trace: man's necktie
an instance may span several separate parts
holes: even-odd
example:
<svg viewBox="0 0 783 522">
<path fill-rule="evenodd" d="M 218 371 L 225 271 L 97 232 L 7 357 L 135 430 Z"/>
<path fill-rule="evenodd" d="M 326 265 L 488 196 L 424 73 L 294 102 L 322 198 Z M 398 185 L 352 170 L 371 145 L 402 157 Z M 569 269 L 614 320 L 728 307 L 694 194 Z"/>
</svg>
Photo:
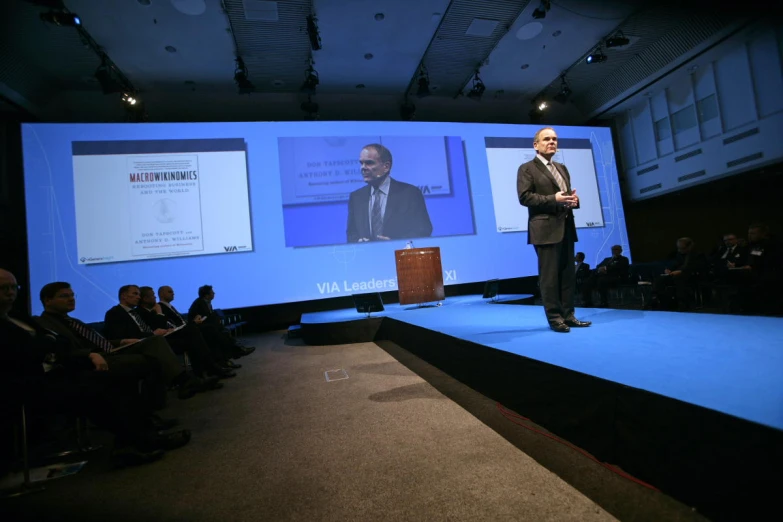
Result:
<svg viewBox="0 0 783 522">
<path fill-rule="evenodd" d="M 381 211 L 381 192 L 379 189 L 375 189 L 371 218 L 371 231 L 373 238 L 382 235 L 383 221 Z"/>
<path fill-rule="evenodd" d="M 567 185 L 564 179 L 555 166 L 551 161 L 548 165 L 550 171 L 554 177 L 560 190 L 564 192 L 567 191 Z"/>
<path fill-rule="evenodd" d="M 132 309 L 128 311 L 129 313 L 139 328 L 143 333 L 154 333 L 152 329 L 148 326 L 139 313 L 136 310 Z"/>
<path fill-rule="evenodd" d="M 100 349 L 106 352 L 110 352 L 114 349 L 110 342 L 96 331 L 80 321 L 67 316 L 67 323 L 71 330 Z"/>
</svg>

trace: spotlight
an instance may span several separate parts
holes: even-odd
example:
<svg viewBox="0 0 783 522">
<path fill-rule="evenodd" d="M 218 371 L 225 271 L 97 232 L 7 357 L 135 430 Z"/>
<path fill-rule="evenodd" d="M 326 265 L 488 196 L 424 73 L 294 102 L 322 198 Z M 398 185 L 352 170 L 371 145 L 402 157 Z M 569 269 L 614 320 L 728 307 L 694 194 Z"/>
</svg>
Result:
<svg viewBox="0 0 783 522">
<path fill-rule="evenodd" d="M 551 6 L 550 0 L 542 0 L 542 1 L 539 7 L 535 9 L 532 15 L 533 19 L 542 19 L 546 17 L 546 13 L 550 10 Z"/>
<path fill-rule="evenodd" d="M 545 101 L 540 101 L 536 103 L 536 110 L 540 112 L 541 112 L 547 109 L 548 107 L 548 103 Z"/>
<path fill-rule="evenodd" d="M 126 105 L 131 106 L 135 106 L 138 102 L 138 100 L 133 94 L 129 93 L 124 93 L 122 97 L 122 100 Z"/>
<path fill-rule="evenodd" d="M 54 24 L 58 26 L 76 27 L 81 25 L 81 21 L 79 16 L 73 13 L 58 11 L 50 11 L 45 13 L 41 13 L 40 17 L 43 21 Z"/>
<path fill-rule="evenodd" d="M 608 58 L 599 50 L 587 56 L 585 60 L 586 64 L 600 63 L 605 62 Z"/>
<path fill-rule="evenodd" d="M 566 82 L 565 77 L 561 77 L 561 88 L 559 92 L 552 98 L 559 103 L 565 104 L 572 93 L 572 91 Z"/>
<path fill-rule="evenodd" d="M 309 66 L 305 73 L 305 80 L 302 85 L 300 90 L 311 94 L 315 94 L 316 88 L 320 82 L 318 74 L 311 65 Z"/>
<path fill-rule="evenodd" d="M 430 95 L 429 84 L 429 80 L 425 73 L 422 72 L 421 76 L 419 78 L 418 83 L 418 87 L 416 95 L 417 97 L 422 98 Z"/>
<path fill-rule="evenodd" d="M 234 80 L 237 85 L 239 94 L 249 94 L 254 91 L 254 86 L 248 78 L 248 71 L 241 57 L 236 57 L 236 65 L 234 73 Z"/>
<path fill-rule="evenodd" d="M 479 76 L 477 71 L 473 80 L 473 85 L 471 89 L 467 94 L 467 97 L 476 101 L 480 100 L 486 88 Z"/>
<path fill-rule="evenodd" d="M 311 15 L 307 17 L 307 30 L 312 50 L 316 51 L 322 49 L 321 40 L 315 18 Z"/>
<path fill-rule="evenodd" d="M 616 35 L 616 36 L 609 38 L 605 41 L 605 45 L 607 48 L 620 47 L 625 46 L 630 44 L 630 40 L 621 34 Z"/>
</svg>

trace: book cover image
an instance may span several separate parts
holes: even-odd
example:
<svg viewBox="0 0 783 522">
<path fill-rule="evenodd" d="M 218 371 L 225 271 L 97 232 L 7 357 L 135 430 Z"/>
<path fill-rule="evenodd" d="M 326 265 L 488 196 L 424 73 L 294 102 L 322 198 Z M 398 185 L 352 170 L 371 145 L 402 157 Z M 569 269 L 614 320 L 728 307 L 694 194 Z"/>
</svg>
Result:
<svg viewBox="0 0 783 522">
<path fill-rule="evenodd" d="M 136 257 L 159 256 L 204 251 L 200 182 L 198 156 L 194 154 L 161 154 L 152 156 L 131 156 L 127 158 L 128 184 L 132 255 Z"/>
</svg>

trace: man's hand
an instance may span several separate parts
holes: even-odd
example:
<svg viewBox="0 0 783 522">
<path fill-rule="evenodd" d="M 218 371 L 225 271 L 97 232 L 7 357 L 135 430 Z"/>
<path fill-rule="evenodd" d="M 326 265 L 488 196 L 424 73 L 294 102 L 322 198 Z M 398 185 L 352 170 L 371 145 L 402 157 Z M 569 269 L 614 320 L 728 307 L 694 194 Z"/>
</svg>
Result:
<svg viewBox="0 0 783 522">
<path fill-rule="evenodd" d="M 206 318 L 207 317 L 200 316 L 198 316 L 194 318 L 194 322 L 197 324 L 199 324 L 203 323 Z"/>
<path fill-rule="evenodd" d="M 601 267 L 599 267 L 598 270 L 599 273 L 605 273 L 607 271 L 607 267 L 603 266 Z"/>
<path fill-rule="evenodd" d="M 109 371 L 108 365 L 106 361 L 100 354 L 96 353 L 89 353 L 89 357 L 94 366 L 96 371 Z"/>
<path fill-rule="evenodd" d="M 161 307 L 159 303 L 156 303 L 152 308 L 152 310 L 156 313 L 160 315 L 164 315 L 163 314 Z"/>
<path fill-rule="evenodd" d="M 667 275 L 671 275 L 672 273 L 673 272 L 669 269 L 667 267 L 664 271 L 665 274 Z"/>
<path fill-rule="evenodd" d="M 126 346 L 130 344 L 132 344 L 139 341 L 139 339 L 122 339 L 120 342 L 120 346 Z"/>
<path fill-rule="evenodd" d="M 572 197 L 575 198 L 573 204 L 567 205 L 571 208 L 575 208 L 579 206 L 579 198 L 577 194 L 576 193 L 576 189 L 572 189 L 571 194 Z"/>
<path fill-rule="evenodd" d="M 669 274 L 674 277 L 680 276 L 682 273 L 682 271 L 680 270 L 676 270 L 674 271 L 670 271 Z"/>
<path fill-rule="evenodd" d="M 555 193 L 555 198 L 556 202 L 564 205 L 570 208 L 576 205 L 578 201 L 577 196 L 573 195 L 567 195 L 562 191 Z"/>
<path fill-rule="evenodd" d="M 158 328 L 153 331 L 154 336 L 155 335 L 158 336 L 162 336 L 168 333 L 170 331 L 169 330 L 161 328 Z"/>
</svg>

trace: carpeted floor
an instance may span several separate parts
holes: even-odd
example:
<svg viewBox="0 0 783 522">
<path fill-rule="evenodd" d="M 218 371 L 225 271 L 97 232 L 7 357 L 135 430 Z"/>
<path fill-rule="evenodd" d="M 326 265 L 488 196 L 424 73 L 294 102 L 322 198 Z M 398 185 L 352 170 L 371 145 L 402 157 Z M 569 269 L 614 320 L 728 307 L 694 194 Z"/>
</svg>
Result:
<svg viewBox="0 0 783 522">
<path fill-rule="evenodd" d="M 152 465 L 122 470 L 109 470 L 105 451 L 91 456 L 86 469 L 77 475 L 47 482 L 45 492 L 0 502 L 1 520 L 157 521 L 269 520 L 614 520 L 611 514 L 517 448 L 514 437 L 539 437 L 509 422 L 503 423 L 492 403 L 399 348 L 369 344 L 323 347 L 304 346 L 274 333 L 252 339 L 259 350 L 243 359 L 239 377 L 226 382 L 226 388 L 184 401 L 173 400 L 162 416 L 175 416 L 195 434 L 192 442 Z M 549 445 L 551 458 L 578 471 L 570 479 L 622 520 L 705 520 L 679 503 L 620 478 L 569 449 L 541 437 L 536 444 Z M 327 382 L 324 371 L 344 369 L 349 378 Z"/>
</svg>

